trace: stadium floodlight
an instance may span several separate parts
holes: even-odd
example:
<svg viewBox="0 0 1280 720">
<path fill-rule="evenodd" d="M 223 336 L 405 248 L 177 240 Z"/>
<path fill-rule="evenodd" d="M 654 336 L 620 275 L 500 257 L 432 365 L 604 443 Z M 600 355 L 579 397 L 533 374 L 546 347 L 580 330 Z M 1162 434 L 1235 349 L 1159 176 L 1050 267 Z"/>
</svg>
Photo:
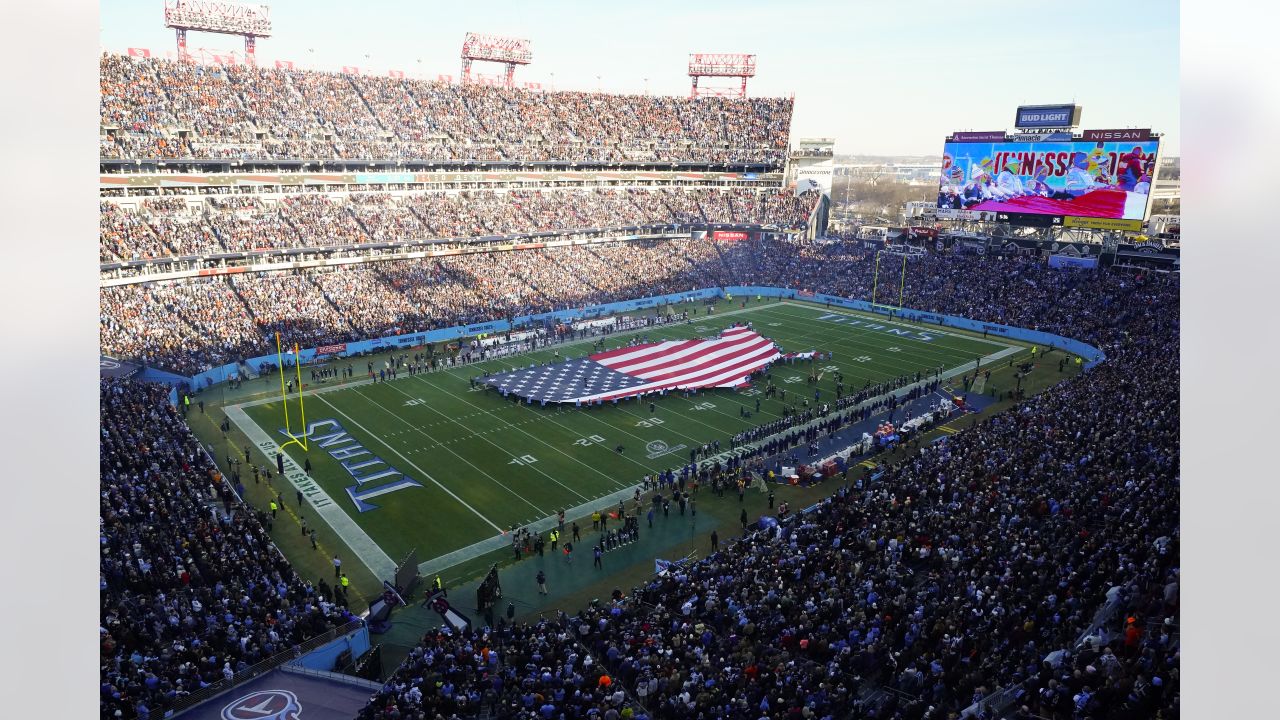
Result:
<svg viewBox="0 0 1280 720">
<path fill-rule="evenodd" d="M 740 98 L 746 98 L 747 79 L 756 75 L 756 54 L 693 53 L 689 55 L 688 73 L 691 78 L 691 99 L 703 95 L 734 95 Z M 699 87 L 699 77 L 741 77 L 740 88 L 729 90 Z"/>
<path fill-rule="evenodd" d="M 272 29 L 268 6 L 233 2 L 222 0 L 165 0 L 164 14 L 165 27 L 175 29 L 179 59 L 185 61 L 191 59 L 187 49 L 187 32 L 191 30 L 221 34 L 240 35 L 244 37 L 246 64 L 255 65 L 256 37 L 271 37 Z"/>
<path fill-rule="evenodd" d="M 515 66 L 531 64 L 532 58 L 531 45 L 530 40 L 469 32 L 465 36 L 461 52 L 461 81 L 465 84 L 471 81 L 471 67 L 473 60 L 502 63 L 506 66 L 504 86 L 508 88 L 513 86 Z"/>
</svg>

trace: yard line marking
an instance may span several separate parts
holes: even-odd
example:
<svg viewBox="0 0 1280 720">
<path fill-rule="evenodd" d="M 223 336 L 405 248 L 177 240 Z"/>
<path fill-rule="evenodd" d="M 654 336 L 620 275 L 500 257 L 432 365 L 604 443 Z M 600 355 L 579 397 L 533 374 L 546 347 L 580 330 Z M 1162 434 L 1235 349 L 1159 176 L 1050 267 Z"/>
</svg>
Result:
<svg viewBox="0 0 1280 720">
<path fill-rule="evenodd" d="M 321 505 L 313 501 L 308 501 L 317 514 L 333 529 L 356 556 L 377 578 L 393 576 L 396 564 L 353 518 L 314 481 L 310 481 L 305 494 L 330 501 Z M 240 405 L 224 407 L 225 414 L 249 440 L 252 445 L 264 450 L 269 449 L 281 454 L 286 471 L 285 478 L 297 488 L 297 480 L 307 477 L 301 468 L 287 452 L 282 451 L 273 438 L 245 413 Z"/>
<path fill-rule="evenodd" d="M 339 409 L 327 400 L 321 397 L 320 400 L 367 435 L 386 447 L 429 480 L 500 533 L 504 532 L 502 528 L 494 523 L 481 513 L 438 481 L 432 476 L 405 456 L 380 439 L 377 434 L 373 433 Z"/>
<path fill-rule="evenodd" d="M 488 415 L 504 423 L 504 427 L 494 428 L 488 432 L 495 432 L 509 428 L 513 429 L 531 438 L 554 451 L 585 467 L 608 480 L 613 484 L 619 484 L 618 479 L 581 460 L 570 455 L 557 447 L 518 427 L 532 421 L 512 423 L 506 421 L 496 415 L 494 411 L 481 411 L 472 415 Z M 450 392 L 446 389 L 420 377 L 430 387 L 476 408 L 480 408 L 465 398 Z M 552 421 L 551 422 L 573 434 L 575 431 Z M 584 495 L 574 492 L 580 497 L 587 499 Z M 521 402 L 520 407 L 528 407 Z"/>
<path fill-rule="evenodd" d="M 862 313 L 858 311 L 830 309 L 825 312 L 817 308 L 795 305 L 797 309 L 828 315 L 839 315 L 867 322 L 904 328 L 913 332 L 954 338 L 966 342 L 994 346 L 998 348 L 1016 347 L 1016 345 L 996 339 L 965 335 L 945 330 L 944 326 L 932 323 L 923 323 L 915 325 L 887 320 L 878 315 Z M 953 345 L 936 342 L 930 342 L 907 336 L 895 336 L 898 340 L 914 343 L 935 350 L 946 350 L 968 355 L 972 352 Z M 762 311 L 769 315 L 786 317 L 796 320 L 805 319 L 804 315 L 791 314 L 781 309 L 777 311 Z M 854 325 L 846 325 L 847 328 L 861 331 L 855 337 L 865 337 L 872 336 L 873 329 Z M 806 319 L 816 319 L 817 314 Z"/>
<path fill-rule="evenodd" d="M 540 513 L 546 513 L 547 511 L 532 503 L 526 498 L 482 469 L 476 466 L 467 459 L 445 445 L 440 447 L 453 455 L 472 468 L 492 481 L 503 489 Z M 354 391 L 370 404 L 408 427 L 413 431 L 428 437 L 426 433 L 405 420 L 357 389 Z M 392 388 L 402 393 L 398 388 Z"/>
<path fill-rule="evenodd" d="M 560 482 L 552 476 L 534 465 L 529 465 L 530 468 L 575 495 L 584 500 L 587 500 L 588 498 L 570 487 Z M 485 442 L 500 450 L 507 450 L 500 445 L 482 436 L 484 434 L 473 434 L 473 437 L 478 437 Z M 428 382 L 427 384 L 436 389 L 456 399 L 461 399 L 446 390 L 442 388 L 438 388 L 434 385 Z M 613 479 L 603 473 L 588 466 L 587 467 L 600 474 L 608 479 Z M 557 449 L 552 446 L 537 438 L 533 438 L 546 446 L 555 449 Z M 428 405 L 427 408 L 436 413 L 443 415 L 440 411 Z M 455 420 L 454 423 L 468 430 L 467 426 Z M 394 390 L 407 396 L 408 395 L 398 388 L 391 388 Z M 529 434 L 522 430 L 517 431 L 527 435 Z M 468 401 L 462 400 L 468 404 L 472 404 Z M 459 438 L 458 441 L 468 438 Z M 585 463 L 578 462 L 585 466 Z M 472 407 L 476 407 L 473 404 Z"/>
<path fill-rule="evenodd" d="M 797 308 L 808 312 L 797 314 L 780 309 L 776 311 L 761 311 L 769 316 L 787 318 L 793 321 L 803 322 L 815 320 L 818 315 L 810 315 L 811 312 L 829 315 L 837 315 L 882 325 L 891 325 L 909 329 L 913 332 L 952 337 L 965 342 L 993 346 L 997 348 L 1015 347 L 1008 343 L 987 339 L 966 336 L 935 329 L 942 326 L 931 324 L 925 324 L 914 326 L 883 320 L 876 316 L 870 316 L 851 311 L 828 311 L 824 313 L 816 308 L 806 308 L 798 305 Z M 897 341 L 910 343 L 920 346 L 918 353 L 926 355 L 941 355 L 958 354 L 969 358 L 974 351 L 949 344 L 937 342 L 930 342 L 907 336 L 893 336 Z M 845 341 L 857 345 L 864 345 L 874 350 L 884 350 L 882 343 L 865 340 L 877 337 L 874 329 L 855 325 L 845 325 L 846 330 L 855 331 L 846 336 Z"/>
<path fill-rule="evenodd" d="M 890 369 L 889 376 L 901 375 L 906 365 L 912 365 L 911 370 L 936 368 L 938 364 L 946 365 L 956 362 L 964 363 L 966 358 L 971 358 L 974 352 L 939 343 L 931 343 L 907 337 L 897 337 L 896 342 L 912 343 L 918 346 L 897 362 L 889 362 L 874 359 L 862 365 Z M 880 337 L 872 329 L 849 325 L 845 325 L 846 333 L 837 337 L 824 337 L 823 342 L 857 353 L 865 353 L 871 355 L 881 355 L 886 351 L 884 345 L 872 339 Z M 787 318 L 796 323 L 814 319 L 788 313 L 768 313 L 772 315 Z M 969 338 L 962 338 L 1001 347 L 1011 347 L 1003 344 Z M 786 333 L 808 339 L 815 336 L 811 334 L 791 332 Z M 867 318 L 846 313 L 827 313 L 842 315 L 865 321 Z"/>
<path fill-rule="evenodd" d="M 890 320 L 884 315 L 869 311 L 846 308 L 829 308 L 823 309 L 814 306 L 818 303 L 789 302 L 785 301 L 774 304 L 786 307 L 795 307 L 825 313 L 833 313 L 856 316 L 869 320 L 873 319 L 880 323 L 908 329 L 914 329 L 920 326 L 897 320 Z M 966 340 L 971 340 L 1001 346 L 1008 346 L 1008 344 L 997 339 L 966 334 L 949 329 L 944 325 L 936 323 L 925 322 L 920 325 L 936 328 L 929 334 L 943 335 Z M 904 310 L 915 311 L 912 307 L 905 307 Z M 975 333 L 970 329 L 969 333 Z"/>
</svg>

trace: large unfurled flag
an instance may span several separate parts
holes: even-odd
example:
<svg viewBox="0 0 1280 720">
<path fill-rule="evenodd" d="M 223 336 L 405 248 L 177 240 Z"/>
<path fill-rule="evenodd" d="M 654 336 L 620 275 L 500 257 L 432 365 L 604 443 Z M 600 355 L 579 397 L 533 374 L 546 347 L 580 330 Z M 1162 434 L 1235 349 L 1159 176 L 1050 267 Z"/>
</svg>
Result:
<svg viewBox="0 0 1280 720">
<path fill-rule="evenodd" d="M 725 330 L 717 338 L 663 341 L 626 347 L 548 365 L 525 368 L 486 377 L 483 381 L 503 393 L 546 402 L 583 403 L 607 402 L 639 395 L 672 390 L 739 386 L 747 383 L 750 375 L 764 368 L 779 358 L 780 354 L 773 341 L 746 327 L 736 326 Z"/>
</svg>

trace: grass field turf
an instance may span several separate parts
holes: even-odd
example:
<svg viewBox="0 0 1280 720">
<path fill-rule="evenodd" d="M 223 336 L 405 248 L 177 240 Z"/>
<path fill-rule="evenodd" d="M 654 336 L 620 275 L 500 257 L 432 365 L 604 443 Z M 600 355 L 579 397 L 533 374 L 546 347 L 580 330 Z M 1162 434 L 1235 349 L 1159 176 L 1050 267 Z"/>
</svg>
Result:
<svg viewBox="0 0 1280 720">
<path fill-rule="evenodd" d="M 355 484 L 338 462 L 313 444 L 309 455 L 315 480 L 389 556 L 397 560 L 415 546 L 424 560 L 496 535 L 500 529 L 522 525 L 633 486 L 643 475 L 687 463 L 689 447 L 719 439 L 725 449 L 730 435 L 781 416 L 783 401 L 762 398 L 761 412 L 749 420 L 739 417 L 739 405 L 753 410 L 756 397 L 730 390 L 704 391 L 688 399 L 677 394 L 654 400 L 657 412 L 649 414 L 648 399 L 588 410 L 523 405 L 469 387 L 469 376 L 551 358 L 554 348 L 512 358 L 373 384 L 355 384 L 306 395 L 307 420 L 335 419 L 362 445 L 423 485 L 373 498 L 378 509 L 359 513 L 344 489 Z M 879 317 L 833 311 L 808 303 L 772 303 L 730 313 L 697 316 L 692 323 L 606 337 L 607 346 L 618 346 L 637 333 L 656 339 L 712 336 L 732 322 L 748 321 L 787 351 L 820 350 L 834 352 L 834 359 L 817 363 L 818 368 L 839 367 L 850 390 L 903 374 L 972 364 L 975 357 L 990 354 L 1011 345 L 929 326 L 890 323 Z M 789 390 L 788 402 L 797 404 L 816 389 L 805 382 L 809 362 L 773 366 L 774 383 Z M 244 407 L 247 415 L 278 442 L 284 442 L 282 409 L 278 399 Z M 874 321 L 881 328 L 852 326 L 818 318 L 835 314 Z M 817 386 L 824 400 L 835 399 L 835 379 L 828 369 Z M 590 353 L 590 342 L 558 347 L 563 356 Z M 645 446 L 656 441 L 674 449 L 664 454 L 649 453 Z M 293 444 L 286 451 L 301 464 L 304 452 Z M 928 341 L 915 338 L 921 331 L 933 337 Z M 621 455 L 613 449 L 620 443 L 627 448 Z M 289 403 L 296 427 L 296 405 Z"/>
</svg>

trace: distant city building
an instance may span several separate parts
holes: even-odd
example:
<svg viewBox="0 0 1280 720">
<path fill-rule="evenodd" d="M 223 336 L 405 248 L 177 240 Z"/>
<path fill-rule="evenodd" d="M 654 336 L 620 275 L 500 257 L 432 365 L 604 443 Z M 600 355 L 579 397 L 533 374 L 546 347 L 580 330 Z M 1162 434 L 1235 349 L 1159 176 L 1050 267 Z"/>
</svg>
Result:
<svg viewBox="0 0 1280 720">
<path fill-rule="evenodd" d="M 888 182 L 909 184 L 936 183 L 941 166 L 941 159 L 925 157 L 883 158 L 837 158 L 835 165 L 835 175 L 846 177 L 855 182 Z"/>
</svg>

